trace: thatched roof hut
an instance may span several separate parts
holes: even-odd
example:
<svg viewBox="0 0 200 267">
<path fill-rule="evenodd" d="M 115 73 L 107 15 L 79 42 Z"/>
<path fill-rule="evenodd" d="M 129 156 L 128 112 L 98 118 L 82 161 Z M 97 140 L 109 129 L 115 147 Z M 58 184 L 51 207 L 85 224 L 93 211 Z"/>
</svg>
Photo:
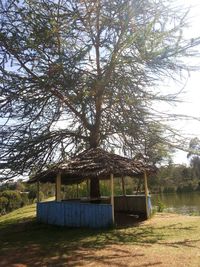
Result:
<svg viewBox="0 0 200 267">
<path fill-rule="evenodd" d="M 150 197 L 148 193 L 147 180 L 147 174 L 155 172 L 155 167 L 146 164 L 144 160 L 134 160 L 111 153 L 108 152 L 100 148 L 86 150 L 70 160 L 61 162 L 44 171 L 36 174 L 30 178 L 29 183 L 37 182 L 37 201 L 37 219 L 42 222 L 50 223 L 51 224 L 81 227 L 106 227 L 115 223 L 115 213 L 120 212 L 127 213 L 134 212 L 142 214 L 147 218 L 151 215 L 151 206 Z M 90 179 L 90 194 L 87 198 L 65 199 L 62 198 L 61 189 L 61 184 L 72 184 L 81 182 Z M 133 177 L 143 177 L 144 181 L 144 188 L 145 194 L 136 196 L 132 195 L 127 197 L 124 185 L 124 179 L 126 176 Z M 47 182 L 55 183 L 55 201 L 45 202 L 39 202 L 39 184 Z M 110 179 L 110 196 L 100 198 L 99 181 L 103 179 Z M 123 194 L 120 196 L 114 196 L 114 178 L 121 177 Z"/>
<path fill-rule="evenodd" d="M 134 160 L 111 153 L 104 150 L 100 148 L 94 149 L 88 149 L 79 154 L 75 157 L 70 160 L 61 162 L 46 170 L 36 174 L 28 181 L 31 183 L 38 181 L 42 183 L 50 182 L 54 183 L 56 175 L 60 173 L 62 181 L 62 184 L 69 184 L 78 183 L 88 179 L 96 178 L 101 179 L 110 179 L 110 174 L 112 174 L 116 177 L 122 177 L 124 176 L 135 177 L 143 175 L 145 171 L 148 173 L 155 172 L 156 168 L 153 166 L 149 165 L 143 160 Z"/>
</svg>

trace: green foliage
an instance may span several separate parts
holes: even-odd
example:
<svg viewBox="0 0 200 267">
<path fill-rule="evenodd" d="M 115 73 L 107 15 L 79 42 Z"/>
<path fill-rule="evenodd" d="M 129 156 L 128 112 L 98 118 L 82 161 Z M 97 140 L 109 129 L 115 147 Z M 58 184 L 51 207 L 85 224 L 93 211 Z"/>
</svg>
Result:
<svg viewBox="0 0 200 267">
<path fill-rule="evenodd" d="M 196 186 L 196 191 L 200 191 L 200 183 L 199 181 L 197 188 Z"/>
<path fill-rule="evenodd" d="M 109 181 L 102 181 L 100 184 L 100 191 L 102 196 L 109 196 L 110 194 L 110 190 Z"/>
<path fill-rule="evenodd" d="M 177 79 L 190 69 L 189 60 L 185 63 L 184 57 L 195 56 L 194 47 L 199 44 L 199 38 L 186 39 L 187 35 L 181 34 L 184 29 L 186 17 L 185 11 L 165 0 L 153 1 L 149 0 L 87 1 L 56 1 L 38 0 L 36 1 L 7 1 L 1 1 L 0 10 L 0 43 L 1 65 L 0 72 L 1 88 L 0 117 L 6 119 L 1 128 L 0 159 L 2 174 L 7 178 L 18 173 L 34 172 L 36 167 L 41 168 L 59 159 L 63 159 L 87 147 L 105 146 L 110 150 L 114 146 L 133 156 L 139 152 L 146 153 L 155 163 L 166 157 L 166 144 L 172 142 L 175 146 L 175 131 L 165 124 L 176 114 L 164 114 L 159 110 L 160 102 L 169 103 L 178 101 L 177 94 L 169 86 L 168 90 L 159 85 L 168 79 Z M 60 124 L 61 120 L 68 123 L 62 123 L 62 127 L 54 127 Z"/>
<path fill-rule="evenodd" d="M 1 185 L 0 188 L 0 193 L 1 191 L 10 190 L 14 190 L 12 191 L 16 190 L 20 192 L 26 191 L 25 190 L 27 187 L 27 185 L 19 179 L 18 181 L 14 182 L 9 182 Z"/>
<path fill-rule="evenodd" d="M 64 186 L 62 186 L 62 197 L 63 199 L 72 198 L 77 199 L 75 198 L 86 197 L 89 195 L 89 190 L 88 186 L 86 182 L 82 182 L 84 183 L 70 185 Z"/>
<path fill-rule="evenodd" d="M 172 193 L 176 192 L 176 188 L 174 187 L 165 187 L 163 191 L 163 193 Z"/>
<path fill-rule="evenodd" d="M 5 197 L 8 201 L 7 205 L 6 206 L 6 211 L 10 212 L 11 211 L 15 209 L 20 208 L 22 205 L 22 199 L 20 193 L 16 191 L 8 190 L 6 191 L 4 191 L 0 193 L 0 196 Z"/>
<path fill-rule="evenodd" d="M 18 181 L 14 183 L 9 183 L 3 184 L 0 188 L 0 214 L 2 214 L 10 212 L 23 206 L 25 206 L 36 201 L 37 197 L 37 188 L 36 184 L 34 184 L 30 185 L 26 183 L 22 183 L 21 181 Z M 39 199 L 41 201 L 46 198 L 51 196 L 54 195 L 54 189 L 55 185 L 50 184 L 46 183 L 48 184 L 42 185 L 40 186 Z"/>
<path fill-rule="evenodd" d="M 33 201 L 31 202 L 35 201 L 33 200 L 37 198 L 37 190 L 35 186 L 35 188 L 31 188 L 29 191 L 28 196 L 29 199 Z"/>
<path fill-rule="evenodd" d="M 156 175 L 149 179 L 149 184 L 151 191 L 158 192 L 172 193 L 175 192 L 186 192 L 198 190 L 199 186 L 199 180 L 194 173 L 193 167 L 188 167 L 184 165 L 177 165 L 170 163 L 169 165 L 160 167 L 159 171 L 158 171 L 157 175 Z"/>
<path fill-rule="evenodd" d="M 159 199 L 157 203 L 157 212 L 163 212 L 165 208 L 165 204 Z"/>
<path fill-rule="evenodd" d="M 21 195 L 22 203 L 21 205 L 24 206 L 29 204 L 30 202 L 28 195 L 28 193 L 27 192 L 19 194 Z"/>
<path fill-rule="evenodd" d="M 199 179 L 200 179 L 200 139 L 196 137 L 192 139 L 191 140 L 189 146 L 189 151 L 187 156 L 190 160 L 190 165 L 192 169 L 193 175 L 194 176 Z"/>
<path fill-rule="evenodd" d="M 4 197 L 5 196 L 0 196 L 0 215 L 3 214 L 5 214 L 7 209 L 8 202 L 9 202 L 8 198 Z"/>
<path fill-rule="evenodd" d="M 182 186 L 177 188 L 177 192 L 179 193 L 184 192 L 190 192 L 195 191 L 196 187 L 195 189 L 193 185 L 192 184 L 192 183 L 188 183 L 190 184 L 184 185 Z"/>
<path fill-rule="evenodd" d="M 45 184 L 40 184 L 40 196 L 39 196 L 42 201 L 45 198 L 47 198 L 55 195 L 55 185 L 53 184 L 47 183 Z M 28 193 L 28 198 L 30 202 L 31 203 L 35 202 L 37 198 L 37 185 L 35 184 L 26 184 L 26 190 Z"/>
</svg>

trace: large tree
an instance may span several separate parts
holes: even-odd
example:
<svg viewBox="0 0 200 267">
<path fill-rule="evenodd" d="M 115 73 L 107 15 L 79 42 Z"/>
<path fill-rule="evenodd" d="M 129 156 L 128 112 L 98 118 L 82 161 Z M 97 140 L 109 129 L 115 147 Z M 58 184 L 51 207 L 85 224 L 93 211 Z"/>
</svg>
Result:
<svg viewBox="0 0 200 267">
<path fill-rule="evenodd" d="M 6 0 L 2 0 L 0 6 L 0 115 L 1 119 L 0 138 L 0 167 L 8 177 L 33 171 L 58 159 L 65 158 L 67 154 L 90 147 L 94 148 L 98 146 L 119 146 L 137 153 L 149 132 L 158 136 L 158 140 L 162 139 L 162 133 L 152 130 L 156 128 L 167 130 L 162 122 L 169 119 L 169 115 L 160 113 L 155 109 L 159 102 L 170 102 L 176 100 L 176 96 L 166 91 L 162 91 L 159 86 L 160 81 L 170 77 L 174 78 L 184 70 L 188 68 L 181 59 L 185 57 L 194 55 L 193 47 L 197 46 L 199 39 L 185 40 L 182 34 L 186 19 L 186 13 L 181 11 L 172 1 L 158 0 L 117 0 L 113 1 L 101 0 Z M 93 180 L 92 187 L 93 195 L 98 195 L 98 181 Z"/>
</svg>

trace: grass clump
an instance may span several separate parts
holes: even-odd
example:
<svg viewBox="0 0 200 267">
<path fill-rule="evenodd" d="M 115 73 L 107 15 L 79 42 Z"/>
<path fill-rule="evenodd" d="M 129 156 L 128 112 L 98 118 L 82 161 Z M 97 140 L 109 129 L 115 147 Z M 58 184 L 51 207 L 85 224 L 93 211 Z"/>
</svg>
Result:
<svg viewBox="0 0 200 267">
<path fill-rule="evenodd" d="M 157 203 L 157 212 L 163 212 L 166 207 L 164 203 L 159 199 Z"/>
</svg>

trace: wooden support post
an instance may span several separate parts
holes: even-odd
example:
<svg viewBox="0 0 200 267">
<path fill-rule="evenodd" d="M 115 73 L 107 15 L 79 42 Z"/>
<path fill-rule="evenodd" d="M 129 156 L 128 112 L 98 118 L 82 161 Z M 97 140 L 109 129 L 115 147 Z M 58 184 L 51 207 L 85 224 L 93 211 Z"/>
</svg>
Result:
<svg viewBox="0 0 200 267">
<path fill-rule="evenodd" d="M 61 201 L 61 175 L 59 172 L 56 177 L 56 201 Z"/>
<path fill-rule="evenodd" d="M 113 225 L 115 221 L 114 216 L 114 178 L 113 174 L 110 175 L 111 183 L 111 198 L 112 212 L 112 219 Z"/>
<path fill-rule="evenodd" d="M 38 179 L 37 182 L 37 202 L 40 202 L 40 183 Z"/>
<path fill-rule="evenodd" d="M 125 184 L 124 177 L 122 177 L 122 193 L 124 197 L 126 195 Z"/>
<path fill-rule="evenodd" d="M 148 190 L 147 177 L 146 170 L 144 173 L 144 182 L 145 196 L 146 210 L 146 214 L 147 220 L 149 218 L 149 214 L 148 203 L 148 197 L 149 193 Z"/>
</svg>

